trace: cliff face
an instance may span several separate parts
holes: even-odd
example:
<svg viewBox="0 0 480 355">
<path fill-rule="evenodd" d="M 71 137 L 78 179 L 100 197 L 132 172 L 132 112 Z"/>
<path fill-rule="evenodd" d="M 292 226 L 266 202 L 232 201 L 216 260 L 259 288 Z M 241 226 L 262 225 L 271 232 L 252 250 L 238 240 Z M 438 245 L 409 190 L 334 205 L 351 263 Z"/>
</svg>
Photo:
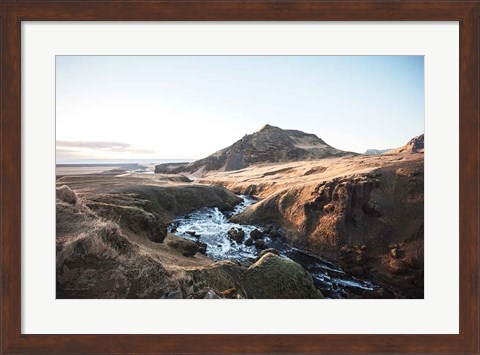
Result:
<svg viewBox="0 0 480 355">
<path fill-rule="evenodd" d="M 355 155 L 355 153 L 346 152 L 333 148 L 315 135 L 295 130 L 284 130 L 280 128 L 268 125 L 266 125 L 260 130 L 252 134 L 246 135 L 240 140 L 230 146 L 215 153 L 205 158 L 189 164 L 176 165 L 168 164 L 157 165 L 155 169 L 155 173 L 203 173 L 209 171 L 230 171 L 242 169 L 258 163 L 270 163 L 322 159 L 322 158 L 338 156 Z"/>
<path fill-rule="evenodd" d="M 371 277 L 382 283 L 391 294 L 403 298 L 423 298 L 423 228 L 424 208 L 423 154 L 407 155 L 362 156 L 347 158 L 331 159 L 327 161 L 290 163 L 279 166 L 273 171 L 254 169 L 235 173 L 235 177 L 229 180 L 228 173 L 216 173 L 206 177 L 204 181 L 217 182 L 238 193 L 253 193 L 264 199 L 248 208 L 241 214 L 234 217 L 235 222 L 253 224 L 274 224 L 283 228 L 288 242 L 295 246 L 334 261 L 348 272 L 363 277 Z"/>
<path fill-rule="evenodd" d="M 387 154 L 409 153 L 423 153 L 424 151 L 424 134 L 418 136 L 413 138 L 405 145 L 396 149 L 391 150 L 386 153 Z"/>
</svg>

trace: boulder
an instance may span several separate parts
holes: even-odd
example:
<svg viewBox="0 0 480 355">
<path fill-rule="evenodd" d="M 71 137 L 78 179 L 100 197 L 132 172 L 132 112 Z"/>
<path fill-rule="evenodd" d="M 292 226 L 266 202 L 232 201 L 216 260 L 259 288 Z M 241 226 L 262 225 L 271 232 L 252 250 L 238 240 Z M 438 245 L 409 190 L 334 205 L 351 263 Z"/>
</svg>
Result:
<svg viewBox="0 0 480 355">
<path fill-rule="evenodd" d="M 64 185 L 56 189 L 56 198 L 60 200 L 73 205 L 77 203 L 77 197 L 74 191 L 70 189 L 67 185 Z"/>
<path fill-rule="evenodd" d="M 259 249 L 264 249 L 265 247 L 265 242 L 263 240 L 259 239 L 260 240 L 255 240 L 255 247 Z"/>
<path fill-rule="evenodd" d="M 264 230 L 264 234 L 268 234 L 267 235 L 273 230 L 273 226 L 269 224 L 270 225 L 266 225 Z"/>
<path fill-rule="evenodd" d="M 260 230 L 256 229 L 254 229 L 254 230 L 250 232 L 250 237 L 255 240 L 260 239 L 262 238 L 264 234 Z"/>
<path fill-rule="evenodd" d="M 272 253 L 265 253 L 260 259 L 247 269 L 244 281 L 244 288 L 248 298 L 271 299 L 300 299 L 323 298 L 321 292 L 315 288 L 312 277 L 297 263 L 279 256 Z"/>
<path fill-rule="evenodd" d="M 150 229 L 148 235 L 149 240 L 150 240 L 156 243 L 163 243 L 163 242 L 167 235 L 167 226 L 165 225 L 150 225 Z"/>
<path fill-rule="evenodd" d="M 242 241 L 245 235 L 245 233 L 243 229 L 239 228 L 240 229 L 232 228 L 227 233 L 229 238 L 237 242 L 237 243 Z"/>
<path fill-rule="evenodd" d="M 250 246 L 254 245 L 255 241 L 251 237 L 247 239 L 244 243 L 246 246 Z"/>
<path fill-rule="evenodd" d="M 274 229 L 271 229 L 268 234 L 268 236 L 270 236 L 272 238 L 276 238 L 278 236 L 278 232 Z"/>
<path fill-rule="evenodd" d="M 172 248 L 178 251 L 187 257 L 191 257 L 195 255 L 199 250 L 199 246 L 193 241 L 179 237 L 171 235 L 171 237 L 168 241 L 167 244 Z"/>
</svg>

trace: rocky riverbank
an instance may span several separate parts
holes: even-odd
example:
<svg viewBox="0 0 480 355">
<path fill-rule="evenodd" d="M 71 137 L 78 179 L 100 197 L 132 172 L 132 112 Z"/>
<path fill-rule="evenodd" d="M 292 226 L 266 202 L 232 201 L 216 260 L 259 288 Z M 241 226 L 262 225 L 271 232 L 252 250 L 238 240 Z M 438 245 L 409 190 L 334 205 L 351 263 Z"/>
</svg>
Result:
<svg viewBox="0 0 480 355">
<path fill-rule="evenodd" d="M 200 245 L 167 232 L 167 227 L 175 216 L 206 207 L 214 207 L 220 210 L 230 210 L 242 200 L 221 186 L 190 183 L 180 176 L 136 176 L 122 177 L 100 176 L 83 176 L 79 177 L 64 177 L 57 180 L 56 248 L 57 252 L 57 298 L 286 298 L 323 298 L 322 294 L 315 288 L 312 278 L 299 264 L 271 253 L 266 253 L 254 263 L 245 264 L 229 261 L 216 262 L 202 254 Z"/>
<path fill-rule="evenodd" d="M 266 253 L 272 253 L 296 262 L 300 265 L 312 276 L 315 286 L 324 295 L 329 298 L 353 298 L 377 295 L 379 287 L 364 279 L 359 278 L 347 273 L 337 266 L 324 260 L 292 247 L 287 243 L 284 230 L 276 225 L 259 225 L 239 224 L 232 222 L 232 219 L 247 208 L 259 202 L 248 196 L 240 196 L 245 200 L 236 206 L 233 212 L 222 213 L 216 208 L 204 208 L 176 218 L 169 229 L 183 239 L 183 243 L 188 242 L 214 260 L 227 260 L 239 262 L 243 265 L 250 265 L 253 261 L 257 260 Z"/>
<path fill-rule="evenodd" d="M 382 297 L 423 298 L 423 153 L 411 153 L 325 159 L 317 161 L 274 164 L 262 164 L 234 172 L 210 172 L 198 181 L 224 186 L 236 193 L 248 193 L 256 196 L 262 200 L 231 219 L 234 222 L 245 224 L 272 224 L 281 227 L 289 244 L 331 261 L 338 265 L 351 274 L 373 280 L 383 286 Z"/>
</svg>

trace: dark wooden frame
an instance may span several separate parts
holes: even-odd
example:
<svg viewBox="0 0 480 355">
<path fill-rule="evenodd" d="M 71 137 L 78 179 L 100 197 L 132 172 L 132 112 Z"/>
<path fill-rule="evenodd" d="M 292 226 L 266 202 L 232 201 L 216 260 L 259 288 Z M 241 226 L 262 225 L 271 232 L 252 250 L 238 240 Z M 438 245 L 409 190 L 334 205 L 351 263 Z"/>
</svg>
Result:
<svg viewBox="0 0 480 355">
<path fill-rule="evenodd" d="M 221 0 L 199 1 L 112 0 L 108 1 L 84 0 L 3 0 L 1 7 L 1 121 L 0 132 L 1 164 L 0 168 L 1 254 L 1 354 L 26 353 L 230 353 L 388 353 L 479 353 L 479 104 L 479 1 L 333 1 L 311 0 L 287 1 L 266 0 L 228 1 Z M 34 21 L 38 20 L 66 21 L 165 20 L 218 20 L 241 21 L 247 20 L 324 21 L 379 21 L 460 21 L 460 275 L 460 335 L 31 335 L 21 334 L 20 234 L 21 230 L 21 64 L 21 21 Z"/>
</svg>

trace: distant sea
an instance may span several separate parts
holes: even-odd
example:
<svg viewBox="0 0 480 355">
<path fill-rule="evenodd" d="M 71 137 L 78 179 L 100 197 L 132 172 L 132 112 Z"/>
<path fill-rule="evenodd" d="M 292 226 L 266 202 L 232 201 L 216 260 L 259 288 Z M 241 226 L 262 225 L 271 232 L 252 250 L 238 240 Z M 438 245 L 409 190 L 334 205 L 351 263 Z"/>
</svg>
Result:
<svg viewBox="0 0 480 355">
<path fill-rule="evenodd" d="M 56 161 L 56 173 L 57 177 L 61 176 L 72 175 L 97 174 L 104 174 L 116 176 L 123 174 L 154 174 L 155 165 L 165 163 L 188 163 L 194 161 L 193 159 L 75 159 L 73 160 L 66 159 Z"/>
<path fill-rule="evenodd" d="M 86 165 L 84 164 L 93 165 L 116 165 L 131 164 L 148 165 L 152 164 L 173 163 L 180 163 L 184 162 L 188 163 L 194 161 L 194 159 L 71 159 L 61 159 L 56 161 L 56 165 Z"/>
</svg>

